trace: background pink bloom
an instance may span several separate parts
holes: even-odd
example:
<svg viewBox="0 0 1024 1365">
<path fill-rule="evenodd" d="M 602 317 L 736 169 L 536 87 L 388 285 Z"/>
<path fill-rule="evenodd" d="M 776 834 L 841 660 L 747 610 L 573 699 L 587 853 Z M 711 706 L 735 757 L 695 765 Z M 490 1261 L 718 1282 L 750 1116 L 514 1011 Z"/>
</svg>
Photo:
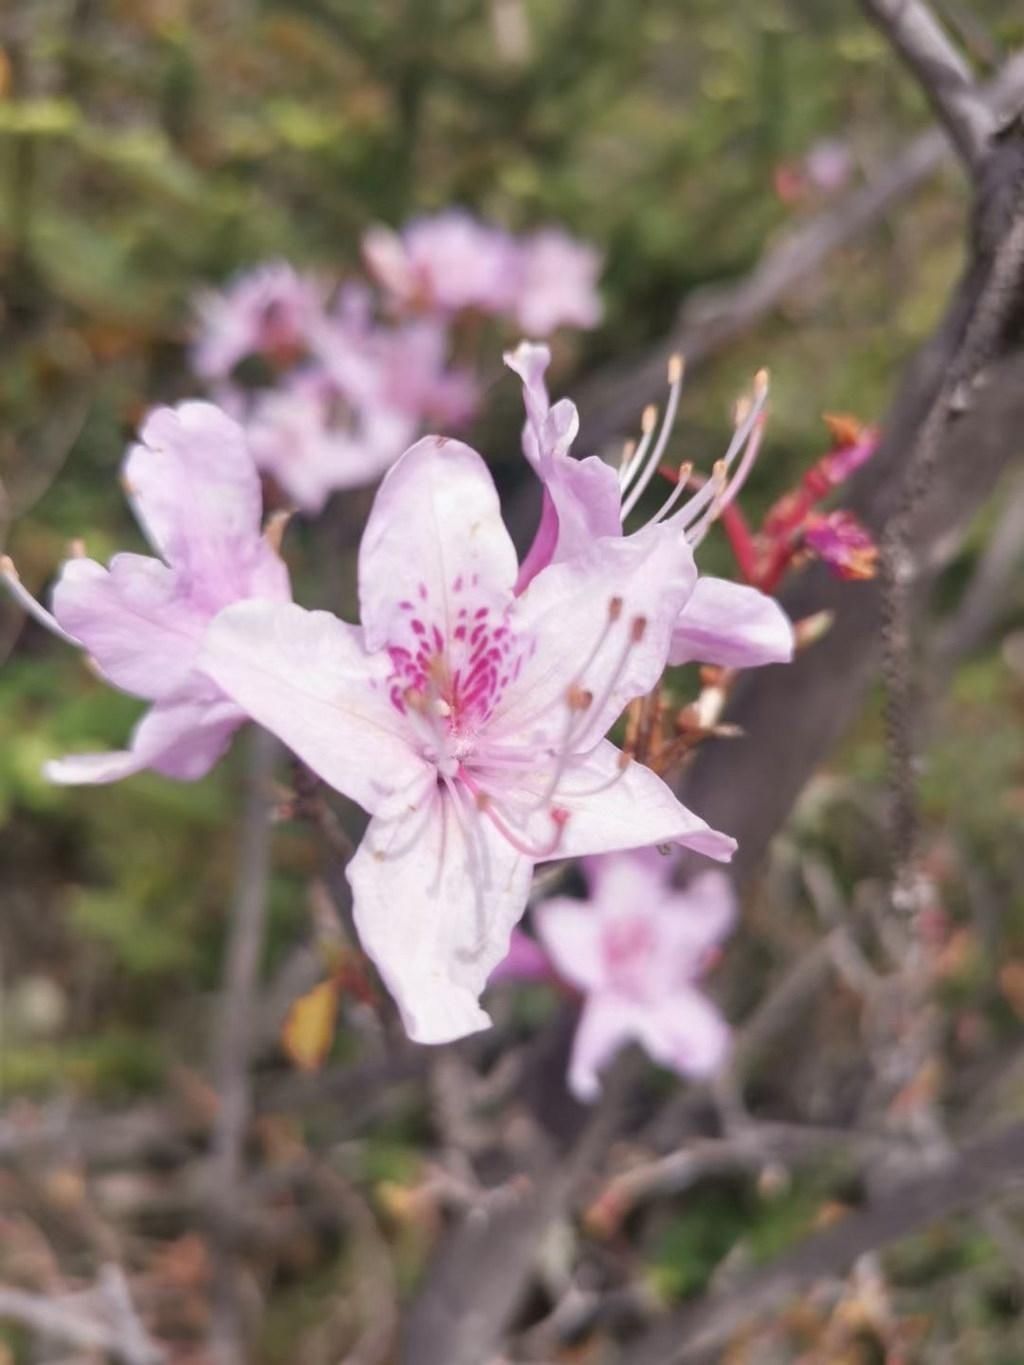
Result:
<svg viewBox="0 0 1024 1365">
<path fill-rule="evenodd" d="M 53 594 L 53 613 L 61 628 L 87 651 L 100 674 L 113 685 L 154 703 L 135 729 L 129 749 L 118 753 L 73 756 L 47 764 L 47 775 L 56 782 L 108 782 L 149 767 L 174 778 L 200 778 L 216 762 L 245 716 L 195 665 L 208 624 L 224 606 L 252 596 L 285 601 L 291 595 L 286 568 L 261 533 L 261 496 L 258 476 L 239 426 L 210 403 L 186 403 L 174 409 L 158 408 L 147 419 L 124 465 L 124 482 L 137 517 L 159 558 L 127 553 L 116 555 L 107 568 L 86 557 L 66 562 Z"/>
<path fill-rule="evenodd" d="M 602 264 L 601 254 L 593 247 L 577 240 L 560 228 L 544 228 L 530 235 L 520 245 L 520 266 L 516 305 L 516 318 L 524 334 L 533 337 L 547 337 L 562 325 L 590 330 L 600 322 L 603 310 L 597 284 Z"/>
<path fill-rule="evenodd" d="M 673 860 L 649 849 L 585 860 L 591 895 L 587 901 L 561 897 L 542 903 L 533 913 L 539 937 L 557 974 L 583 992 L 584 1002 L 570 1061 L 569 1086 L 580 1100 L 592 1101 L 600 1091 L 600 1073 L 625 1043 L 638 1041 L 657 1062 L 686 1076 L 707 1077 L 721 1065 L 728 1047 L 729 1030 L 717 1010 L 695 987 L 735 920 L 735 899 L 730 880 L 721 872 L 706 872 L 681 891 L 672 884 Z"/>
<path fill-rule="evenodd" d="M 326 614 L 268 602 L 241 604 L 222 613 L 210 630 L 202 663 L 216 683 L 254 718 L 281 737 L 313 770 L 372 814 L 366 834 L 347 870 L 360 940 L 399 1004 L 409 1035 L 422 1042 L 445 1042 L 488 1025 L 477 1000 L 491 970 L 507 953 L 510 932 L 525 907 L 533 865 L 540 860 L 673 841 L 725 860 L 735 845 L 687 810 L 654 772 L 626 760 L 603 736 L 629 700 L 652 689 L 663 671 L 674 621 L 695 580 L 686 544 L 665 529 L 596 543 L 573 561 L 551 565 L 516 598 L 517 562 L 490 474 L 478 454 L 458 442 L 429 437 L 407 452 L 381 483 L 360 547 L 359 581 L 362 630 Z"/>
<path fill-rule="evenodd" d="M 470 309 L 491 314 L 509 312 L 514 305 L 520 260 L 513 240 L 507 233 L 483 224 L 463 209 L 451 209 L 416 219 L 398 233 L 384 227 L 371 228 L 363 238 L 363 256 L 377 283 L 404 307 L 430 309 L 448 314 Z"/>
<path fill-rule="evenodd" d="M 285 261 L 271 262 L 236 277 L 223 292 L 207 291 L 197 302 L 198 328 L 192 355 L 193 368 L 200 377 L 209 380 L 225 379 L 238 363 L 250 355 L 259 355 L 274 362 L 292 363 L 306 348 L 323 312 L 327 289 L 313 277 L 301 274 Z"/>
</svg>

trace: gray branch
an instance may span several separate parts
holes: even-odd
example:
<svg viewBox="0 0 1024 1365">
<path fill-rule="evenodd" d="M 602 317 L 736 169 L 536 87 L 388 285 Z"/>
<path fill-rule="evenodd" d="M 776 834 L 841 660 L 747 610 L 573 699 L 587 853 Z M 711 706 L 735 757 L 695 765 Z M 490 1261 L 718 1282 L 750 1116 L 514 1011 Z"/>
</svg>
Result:
<svg viewBox="0 0 1024 1365">
<path fill-rule="evenodd" d="M 976 174 L 988 150 L 996 121 L 983 99 L 968 64 L 923 0 L 861 0 L 866 13 L 883 33 L 917 79 L 951 141 L 972 174 Z"/>
</svg>

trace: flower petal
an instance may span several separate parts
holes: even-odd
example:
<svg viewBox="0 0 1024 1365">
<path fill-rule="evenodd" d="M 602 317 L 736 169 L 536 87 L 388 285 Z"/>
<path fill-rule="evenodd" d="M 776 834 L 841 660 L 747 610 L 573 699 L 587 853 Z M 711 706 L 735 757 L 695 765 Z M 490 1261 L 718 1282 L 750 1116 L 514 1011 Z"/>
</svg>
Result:
<svg viewBox="0 0 1024 1365">
<path fill-rule="evenodd" d="M 627 1003 L 612 996 L 596 995 L 587 1000 L 581 1013 L 573 1044 L 568 1075 L 568 1084 L 573 1095 L 582 1102 L 589 1103 L 597 1099 L 601 1090 L 600 1074 L 624 1045 L 637 1036 L 637 1011 Z"/>
<path fill-rule="evenodd" d="M 390 701 L 387 685 L 392 666 L 386 654 L 369 655 L 364 648 L 360 630 L 325 612 L 308 612 L 294 604 L 250 601 L 227 608 L 212 623 L 198 665 L 248 714 L 277 736 L 323 779 L 373 814 L 396 792 L 422 779 L 427 766 L 407 741 L 404 718 Z"/>
<path fill-rule="evenodd" d="M 711 1077 L 722 1065 L 728 1053 L 731 1035 L 728 1026 L 715 1006 L 697 991 L 683 988 L 653 1008 L 645 1011 L 638 1017 L 638 1035 L 652 1059 L 684 1076 L 703 1078 Z"/>
<path fill-rule="evenodd" d="M 178 573 L 155 558 L 121 553 L 112 559 L 109 570 L 91 559 L 75 558 L 65 563 L 53 594 L 53 612 L 61 626 L 79 641 L 111 684 L 141 697 L 155 699 L 175 691 L 191 671 L 207 620 L 191 599 Z"/>
<path fill-rule="evenodd" d="M 696 582 L 696 570 L 689 547 L 674 528 L 655 526 L 628 538 L 605 538 L 591 543 L 573 560 L 550 565 L 537 576 L 520 599 L 515 630 L 535 643 L 532 655 L 497 708 L 491 723 L 494 734 L 523 730 L 531 725 L 550 728 L 552 742 L 562 746 L 570 694 L 584 692 L 592 698 L 585 712 L 572 720 L 572 745 L 580 753 L 597 744 L 630 700 L 649 691 L 661 677 L 667 658 L 672 629 Z"/>
<path fill-rule="evenodd" d="M 728 862 L 737 847 L 735 839 L 711 829 L 702 819 L 684 806 L 661 778 L 635 760 L 622 770 L 620 750 L 605 740 L 586 756 L 570 764 L 552 796 L 552 804 L 569 812 L 556 857 L 566 857 L 676 843 L 716 860 Z"/>
<path fill-rule="evenodd" d="M 449 640 L 455 628 L 456 604 L 463 589 L 491 598 L 511 595 L 517 572 L 516 552 L 501 518 L 498 495 L 482 457 L 461 442 L 430 436 L 411 447 L 392 468 L 380 486 L 362 540 L 359 558 L 359 589 L 362 619 L 368 648 L 377 649 L 391 642 L 402 631 L 406 610 L 424 611 Z"/>
<path fill-rule="evenodd" d="M 507 955 L 490 974 L 487 984 L 494 985 L 512 982 L 541 982 L 551 980 L 553 975 L 551 963 L 542 945 L 517 928 L 512 931 Z"/>
<path fill-rule="evenodd" d="M 533 543 L 524 559 L 516 589 L 520 593 L 546 564 L 578 554 L 596 537 L 621 535 L 620 492 L 616 472 L 598 456 L 577 460 L 569 452 L 580 426 L 575 405 L 564 399 L 550 406 L 544 376 L 551 357 L 547 346 L 521 342 L 514 352 L 505 354 L 505 364 L 522 379 L 527 418 L 523 434 L 523 452 L 544 484 L 544 500 L 541 520 Z"/>
<path fill-rule="evenodd" d="M 602 952 L 602 926 L 600 917 L 591 902 L 567 897 L 556 897 L 542 903 L 531 911 L 538 935 L 559 975 L 582 990 L 588 992 L 599 988 L 606 976 Z"/>
<path fill-rule="evenodd" d="M 742 668 L 790 661 L 793 655 L 794 638 L 792 625 L 779 603 L 754 587 L 711 577 L 701 577 L 677 620 L 673 633 L 669 663 L 676 665 L 696 661 L 728 667 Z"/>
<path fill-rule="evenodd" d="M 397 1002 L 410 1037 L 422 1043 L 443 1043 L 486 1028 L 490 1021 L 477 1002 L 491 972 L 508 953 L 511 930 L 525 910 L 533 864 L 510 847 L 470 806 L 456 810 L 451 796 L 431 782 L 401 817 L 373 819 L 346 873 L 353 891 L 355 921 L 361 942 Z"/>
<path fill-rule="evenodd" d="M 124 477 L 134 509 L 155 547 L 172 566 L 184 572 L 211 611 L 241 597 L 262 596 L 281 598 L 289 596 L 286 569 L 261 536 L 262 499 L 259 478 L 241 427 L 212 403 L 188 402 L 173 408 L 156 408 L 141 429 L 141 443 L 134 446 L 126 459 Z"/>
<path fill-rule="evenodd" d="M 665 935 L 667 943 L 672 944 L 671 955 L 685 967 L 688 960 L 692 965 L 691 976 L 700 972 L 706 964 L 707 957 L 731 931 L 736 921 L 737 901 L 735 889 L 729 876 L 717 870 L 710 870 L 696 877 L 681 890 L 665 899 L 659 908 L 660 932 Z"/>
<path fill-rule="evenodd" d="M 70 755 L 44 765 L 47 779 L 59 785 L 90 785 L 114 782 L 149 768 L 178 780 L 196 780 L 206 775 L 225 752 L 235 731 L 245 720 L 244 713 L 225 698 L 213 699 L 201 695 L 156 703 L 136 725 L 128 750 L 105 753 Z"/>
</svg>

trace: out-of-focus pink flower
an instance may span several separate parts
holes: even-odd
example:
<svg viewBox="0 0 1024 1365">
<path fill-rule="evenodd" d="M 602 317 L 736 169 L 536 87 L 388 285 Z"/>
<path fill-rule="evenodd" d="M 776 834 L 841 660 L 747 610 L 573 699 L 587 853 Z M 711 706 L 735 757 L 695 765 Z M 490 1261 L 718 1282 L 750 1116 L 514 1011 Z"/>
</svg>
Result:
<svg viewBox="0 0 1024 1365">
<path fill-rule="evenodd" d="M 837 138 L 822 138 L 815 142 L 806 154 L 803 165 L 807 179 L 815 188 L 824 193 L 831 194 L 841 190 L 848 182 L 853 169 L 853 159 L 848 144 Z"/>
<path fill-rule="evenodd" d="M 404 308 L 452 313 L 471 309 L 490 314 L 512 311 L 515 301 L 519 267 L 518 249 L 509 234 L 483 224 L 466 211 L 456 208 L 415 219 L 399 233 L 381 226 L 371 228 L 363 238 L 363 256 L 374 279 Z"/>
<path fill-rule="evenodd" d="M 415 424 L 400 415 L 378 410 L 375 423 L 357 426 L 349 408 L 318 376 L 302 373 L 278 387 L 260 391 L 252 398 L 245 428 L 255 464 L 272 477 L 294 506 L 308 515 L 317 515 L 333 492 L 372 483 L 388 469 L 415 434 Z"/>
<path fill-rule="evenodd" d="M 600 323 L 603 306 L 596 286 L 602 264 L 601 254 L 593 247 L 577 240 L 559 228 L 546 228 L 533 233 L 520 243 L 521 258 L 516 303 L 516 318 L 524 334 L 533 337 L 546 337 L 562 326 L 590 329 Z"/>
<path fill-rule="evenodd" d="M 587 859 L 584 868 L 590 887 L 590 899 L 552 898 L 533 911 L 538 936 L 557 975 L 583 993 L 584 1001 L 570 1061 L 569 1082 L 572 1093 L 585 1102 L 597 1098 L 601 1072 L 625 1043 L 638 1041 L 655 1061 L 685 1076 L 706 1077 L 718 1070 L 728 1050 L 729 1030 L 717 1010 L 696 987 L 735 920 L 735 899 L 730 880 L 720 872 L 706 872 L 681 891 L 672 884 L 673 862 L 651 849 Z"/>
<path fill-rule="evenodd" d="M 854 515 L 842 509 L 826 514 L 815 514 L 806 520 L 803 530 L 803 545 L 828 565 L 842 578 L 860 580 L 874 578 L 877 569 L 878 549 L 870 534 Z"/>
<path fill-rule="evenodd" d="M 98 783 L 116 780 L 149 767 L 175 779 L 201 778 L 219 758 L 246 714 L 195 666 L 209 623 L 228 604 L 255 597 L 284 602 L 290 597 L 287 569 L 261 531 L 260 481 L 239 427 L 216 407 L 205 403 L 184 403 L 177 408 L 158 408 L 148 417 L 124 464 L 124 482 L 136 516 L 160 558 L 122 552 L 106 568 L 89 558 L 71 558 L 65 565 L 53 593 L 53 617 L 21 591 L 9 562 L 4 574 L 28 609 L 50 629 L 86 651 L 99 674 L 112 685 L 153 703 L 134 730 L 129 750 L 71 756 L 47 764 L 48 778 L 58 783 Z"/>
<path fill-rule="evenodd" d="M 507 956 L 494 968 L 489 978 L 490 986 L 508 982 L 540 982 L 557 980 L 550 959 L 542 946 L 518 927 L 512 930 Z"/>
<path fill-rule="evenodd" d="M 374 317 L 369 292 L 351 285 L 341 292 L 333 309 L 318 320 L 308 339 L 309 360 L 268 388 L 246 391 L 236 388 L 221 393 L 224 402 L 244 425 L 258 467 L 271 475 L 292 504 L 307 514 L 318 514 L 331 493 L 376 482 L 427 425 L 450 429 L 461 425 L 473 414 L 479 391 L 470 373 L 447 366 L 449 340 L 445 323 L 431 317 L 394 324 L 379 323 Z"/>
<path fill-rule="evenodd" d="M 571 561 L 548 567 L 516 598 L 517 557 L 501 518 L 494 482 L 478 454 L 459 442 L 430 437 L 408 450 L 380 484 L 358 558 L 362 629 L 324 613 L 271 602 L 245 602 L 222 613 L 210 629 L 202 666 L 239 706 L 286 742 L 323 779 L 364 807 L 373 818 L 348 871 L 359 938 L 399 1004 L 407 1029 L 420 1042 L 444 1042 L 488 1025 L 477 1000 L 491 970 L 507 953 L 510 933 L 524 907 L 536 861 L 652 843 L 677 842 L 727 860 L 735 845 L 683 807 L 663 781 L 602 738 L 629 700 L 653 688 L 664 667 L 673 624 L 696 576 L 686 542 L 666 528 L 599 542 Z"/>
<path fill-rule="evenodd" d="M 565 398 L 550 406 L 544 376 L 551 357 L 547 347 L 524 342 L 504 359 L 523 382 L 527 419 L 523 437 L 524 453 L 542 481 L 544 490 L 540 526 L 520 572 L 520 590 L 546 565 L 570 558 L 596 538 L 622 536 L 624 520 L 634 509 L 659 466 L 674 419 L 682 376 L 680 367 L 674 369 L 669 403 L 660 433 L 649 420 L 642 442 L 619 472 L 596 456 L 578 460 L 570 452 L 579 426 L 575 405 Z M 794 644 L 792 625 L 776 601 L 751 586 L 703 576 L 681 610 L 673 635 L 670 663 L 679 664 L 695 661 L 732 667 L 748 667 L 790 660 Z M 734 498 L 757 452 L 763 392 L 744 417 L 714 479 L 680 505 L 685 483 L 677 484 L 647 526 L 664 525 L 693 546 L 700 544 L 717 506 Z"/>
<path fill-rule="evenodd" d="M 197 301 L 198 327 L 192 355 L 193 368 L 202 379 L 215 380 L 225 379 L 241 360 L 257 354 L 280 366 L 290 364 L 302 355 L 322 317 L 327 291 L 317 279 L 297 272 L 290 264 L 279 260 L 240 275 L 222 292 L 207 291 Z"/>
</svg>

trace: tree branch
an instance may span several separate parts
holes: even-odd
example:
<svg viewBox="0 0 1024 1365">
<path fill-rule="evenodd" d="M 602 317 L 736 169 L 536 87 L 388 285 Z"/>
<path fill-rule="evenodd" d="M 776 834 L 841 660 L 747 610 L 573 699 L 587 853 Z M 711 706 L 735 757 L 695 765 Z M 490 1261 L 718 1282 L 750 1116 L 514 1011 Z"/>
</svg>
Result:
<svg viewBox="0 0 1024 1365">
<path fill-rule="evenodd" d="M 218 1253 L 210 1343 L 218 1365 L 243 1365 L 248 1358 L 238 1297 L 231 1231 L 242 1184 L 244 1140 L 252 1109 L 252 1092 L 249 1068 L 253 1027 L 253 1005 L 264 941 L 270 865 L 270 820 L 272 805 L 269 782 L 277 744 L 268 733 L 254 726 L 248 737 L 245 798 L 236 892 L 231 910 L 216 1061 L 219 1105 L 214 1126 L 211 1163 L 211 1205 L 213 1241 Z"/>
<path fill-rule="evenodd" d="M 84 1294 L 53 1296 L 33 1293 L 13 1287 L 0 1286 L 0 1319 L 17 1323 L 42 1338 L 62 1342 L 84 1351 L 102 1351 L 124 1365 L 160 1365 L 166 1358 L 162 1349 L 148 1336 L 131 1307 L 120 1271 L 109 1267 L 96 1289 Z"/>
<path fill-rule="evenodd" d="M 967 63 L 923 0 L 862 0 L 862 5 L 869 17 L 884 34 L 917 79 L 951 141 L 972 175 L 976 175 L 989 147 L 996 122 L 980 93 Z"/>
<path fill-rule="evenodd" d="M 745 1276 L 724 1292 L 674 1313 L 623 1354 L 620 1365 L 678 1365 L 719 1358 L 719 1350 L 741 1327 L 777 1309 L 782 1303 L 823 1278 L 845 1275 L 860 1256 L 886 1247 L 953 1214 L 976 1207 L 995 1197 L 1004 1198 L 1011 1189 L 1024 1185 L 1024 1125 L 1018 1123 L 965 1149 L 956 1159 L 934 1172 L 913 1178 L 827 1230 L 810 1237 L 770 1267 Z"/>
</svg>

